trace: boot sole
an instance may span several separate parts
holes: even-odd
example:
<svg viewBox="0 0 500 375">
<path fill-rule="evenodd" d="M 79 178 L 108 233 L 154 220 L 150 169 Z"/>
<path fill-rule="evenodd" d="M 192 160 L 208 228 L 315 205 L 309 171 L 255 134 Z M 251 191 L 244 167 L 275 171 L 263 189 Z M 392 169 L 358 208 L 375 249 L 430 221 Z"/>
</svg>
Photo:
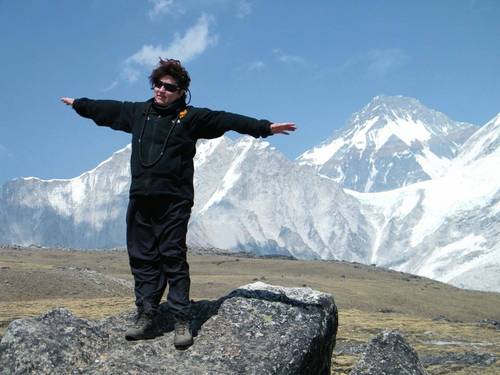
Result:
<svg viewBox="0 0 500 375">
<path fill-rule="evenodd" d="M 178 344 L 174 343 L 175 348 L 179 350 L 184 350 L 188 348 L 193 345 L 194 341 L 192 339 L 191 341 L 180 344 Z"/>
</svg>

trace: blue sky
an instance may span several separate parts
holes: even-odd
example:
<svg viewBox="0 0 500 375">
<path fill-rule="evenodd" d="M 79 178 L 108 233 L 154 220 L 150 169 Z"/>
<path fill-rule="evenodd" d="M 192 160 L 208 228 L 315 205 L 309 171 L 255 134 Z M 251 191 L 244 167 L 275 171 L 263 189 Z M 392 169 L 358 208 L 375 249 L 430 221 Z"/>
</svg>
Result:
<svg viewBox="0 0 500 375">
<path fill-rule="evenodd" d="M 93 167 L 129 142 L 129 135 L 96 126 L 59 102 L 61 96 L 141 101 L 152 96 L 146 79 L 159 56 L 182 59 L 191 75 L 192 105 L 225 110 L 279 122 L 295 121 L 299 129 L 292 135 L 267 138 L 270 142 L 291 159 L 327 138 L 337 129 L 343 127 L 351 114 L 365 105 L 376 95 L 402 95 L 416 98 L 429 107 L 443 112 L 455 120 L 482 125 L 500 111 L 500 2 L 495 0 L 383 1 L 208 0 L 88 0 L 0 1 L 0 28 L 2 56 L 0 60 L 0 185 L 14 177 L 33 176 L 49 179 L 74 177 Z"/>
</svg>

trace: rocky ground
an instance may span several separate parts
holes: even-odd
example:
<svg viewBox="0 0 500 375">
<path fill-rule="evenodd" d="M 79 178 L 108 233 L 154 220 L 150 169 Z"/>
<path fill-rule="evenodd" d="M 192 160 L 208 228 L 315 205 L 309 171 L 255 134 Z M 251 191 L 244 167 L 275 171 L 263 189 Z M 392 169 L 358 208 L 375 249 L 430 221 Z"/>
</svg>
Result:
<svg viewBox="0 0 500 375">
<path fill-rule="evenodd" d="M 500 374 L 500 294 L 462 290 L 424 278 L 364 265 L 342 262 L 301 261 L 285 258 L 260 258 L 245 254 L 230 254 L 211 249 L 191 249 L 190 262 L 192 273 L 192 296 L 194 300 L 217 299 L 239 286 L 257 281 L 263 281 L 270 284 L 296 287 L 307 286 L 333 295 L 339 310 L 340 324 L 332 364 L 332 374 L 347 374 L 353 369 L 372 338 L 386 329 L 395 329 L 402 333 L 417 353 L 426 370 L 431 374 Z M 129 272 L 126 251 L 85 251 L 5 247 L 0 249 L 0 336 L 12 319 L 37 315 L 54 307 L 66 307 L 80 317 L 97 319 L 133 309 L 132 279 Z"/>
<path fill-rule="evenodd" d="M 0 373 L 7 375 L 35 374 L 39 375 L 76 374 L 99 375 L 138 374 L 149 373 L 154 374 L 173 373 L 181 375 L 258 374 L 282 374 L 325 375 L 330 374 L 331 360 L 337 329 L 337 311 L 331 295 L 306 288 L 287 288 L 256 282 L 239 288 L 217 300 L 196 301 L 192 307 L 193 316 L 191 326 L 197 345 L 176 349 L 173 345 L 173 317 L 166 304 L 161 304 L 158 318 L 159 332 L 155 339 L 131 342 L 124 339 L 125 328 L 133 321 L 135 314 L 125 313 L 97 321 L 77 318 L 67 309 L 57 308 L 33 318 L 18 319 L 10 324 L 0 344 Z"/>
</svg>

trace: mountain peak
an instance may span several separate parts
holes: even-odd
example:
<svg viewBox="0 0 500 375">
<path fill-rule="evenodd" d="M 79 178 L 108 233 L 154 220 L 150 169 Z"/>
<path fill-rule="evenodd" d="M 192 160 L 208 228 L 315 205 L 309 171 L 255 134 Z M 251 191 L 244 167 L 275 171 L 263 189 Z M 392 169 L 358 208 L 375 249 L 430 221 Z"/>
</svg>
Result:
<svg viewBox="0 0 500 375">
<path fill-rule="evenodd" d="M 298 157 L 300 163 L 314 166 L 323 174 L 334 179 L 345 187 L 359 191 L 380 191 L 397 188 L 412 183 L 440 176 L 447 167 L 451 159 L 455 156 L 459 146 L 470 136 L 476 128 L 470 124 L 455 122 L 442 113 L 428 108 L 416 99 L 410 97 L 378 95 L 359 111 L 353 114 L 343 131 L 337 133 L 331 138 Z"/>
<path fill-rule="evenodd" d="M 393 96 L 385 95 L 376 95 L 370 102 L 367 106 L 379 105 L 383 105 L 392 107 L 409 106 L 407 105 L 418 106 L 423 105 L 416 99 L 411 97 L 407 97 L 400 95 L 391 95 Z"/>
<path fill-rule="evenodd" d="M 429 118 L 438 115 L 443 115 L 424 106 L 421 102 L 414 98 L 401 96 L 402 95 L 395 96 L 377 95 L 369 103 L 358 112 L 353 115 L 353 122 L 357 122 L 356 120 L 366 121 L 377 116 L 381 118 L 385 118 L 390 121 L 398 118 L 402 118 L 406 119 L 426 117 Z"/>
<path fill-rule="evenodd" d="M 464 130 L 474 128 L 472 124 L 454 121 L 443 113 L 427 107 L 418 100 L 414 98 L 399 95 L 395 96 L 379 95 L 374 97 L 371 101 L 358 112 L 354 113 L 350 119 L 347 128 L 356 131 L 362 130 L 365 134 L 367 124 L 373 125 L 376 119 L 377 127 L 370 126 L 370 130 L 373 131 L 395 124 L 425 124 L 426 132 L 436 135 L 440 134 L 445 136 L 456 133 L 460 133 Z M 461 144 L 464 140 L 457 142 Z M 418 131 L 412 127 L 413 131 Z"/>
</svg>

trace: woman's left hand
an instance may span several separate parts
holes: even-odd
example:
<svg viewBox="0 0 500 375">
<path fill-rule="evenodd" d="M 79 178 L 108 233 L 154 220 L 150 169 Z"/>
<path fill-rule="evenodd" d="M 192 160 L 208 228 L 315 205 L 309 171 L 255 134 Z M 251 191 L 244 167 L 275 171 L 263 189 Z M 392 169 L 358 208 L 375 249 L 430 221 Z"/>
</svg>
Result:
<svg viewBox="0 0 500 375">
<path fill-rule="evenodd" d="M 297 126 L 293 123 L 274 123 L 270 125 L 271 129 L 272 134 L 284 134 L 288 135 L 290 131 L 295 131 Z"/>
</svg>

